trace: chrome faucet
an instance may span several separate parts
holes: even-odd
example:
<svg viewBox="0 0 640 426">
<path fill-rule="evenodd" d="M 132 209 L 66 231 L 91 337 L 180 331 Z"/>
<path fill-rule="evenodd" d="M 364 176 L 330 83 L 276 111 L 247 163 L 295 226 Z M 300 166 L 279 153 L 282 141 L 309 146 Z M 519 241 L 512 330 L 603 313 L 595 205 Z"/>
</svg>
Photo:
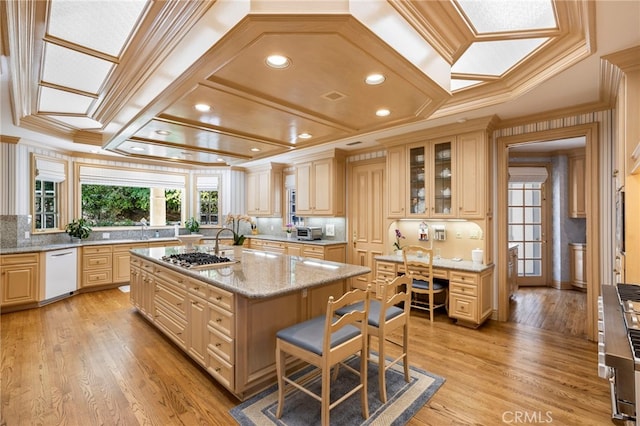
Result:
<svg viewBox="0 0 640 426">
<path fill-rule="evenodd" d="M 140 220 L 141 228 L 141 240 L 143 240 L 147 239 L 145 232 L 145 228 L 147 224 L 147 222 L 145 218 L 143 218 Z"/>
<path fill-rule="evenodd" d="M 235 233 L 232 229 L 224 227 L 223 227 L 219 230 L 218 230 L 215 236 L 215 240 L 214 253 L 216 256 L 219 255 L 219 236 L 222 232 L 226 230 L 232 232 L 234 237 L 235 237 Z"/>
</svg>

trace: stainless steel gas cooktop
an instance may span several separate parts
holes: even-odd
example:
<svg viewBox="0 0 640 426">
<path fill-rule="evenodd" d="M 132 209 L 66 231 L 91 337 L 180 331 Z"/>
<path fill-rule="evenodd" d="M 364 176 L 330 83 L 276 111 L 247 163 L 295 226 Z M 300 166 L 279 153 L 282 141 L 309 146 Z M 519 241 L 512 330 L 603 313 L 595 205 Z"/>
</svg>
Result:
<svg viewBox="0 0 640 426">
<path fill-rule="evenodd" d="M 164 261 L 186 268 L 194 269 L 199 268 L 203 269 L 208 267 L 219 266 L 225 266 L 231 264 L 237 263 L 238 261 L 222 256 L 213 255 L 208 253 L 200 252 L 193 252 L 191 253 L 183 253 L 168 255 L 161 258 Z"/>
</svg>

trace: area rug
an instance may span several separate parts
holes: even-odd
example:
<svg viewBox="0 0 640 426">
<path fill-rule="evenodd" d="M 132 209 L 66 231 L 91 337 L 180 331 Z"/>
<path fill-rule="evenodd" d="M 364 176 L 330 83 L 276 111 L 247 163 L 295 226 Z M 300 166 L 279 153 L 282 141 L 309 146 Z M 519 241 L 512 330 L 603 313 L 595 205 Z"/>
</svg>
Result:
<svg viewBox="0 0 640 426">
<path fill-rule="evenodd" d="M 376 362 L 370 362 L 368 368 L 368 385 L 369 419 L 365 420 L 361 415 L 360 392 L 356 393 L 330 411 L 330 425 L 392 425 L 397 426 L 406 424 L 417 411 L 422 408 L 442 385 L 446 379 L 414 367 L 410 368 L 410 383 L 404 381 L 403 365 L 396 364 L 386 372 L 387 390 L 387 404 L 382 404 L 379 399 L 378 378 L 378 366 Z M 230 413 L 241 426 L 266 426 L 270 425 L 291 426 L 304 426 L 320 424 L 320 402 L 297 390 L 285 396 L 284 409 L 281 419 L 276 419 L 278 389 L 276 384 L 232 409 Z M 332 402 L 352 388 L 359 380 L 358 376 L 342 368 L 336 381 L 332 382 L 331 395 Z M 306 385 L 319 394 L 321 385 L 319 375 Z M 348 362 L 353 368 L 359 369 L 360 358 L 356 357 Z M 298 377 L 308 373 L 313 368 L 309 367 L 297 373 Z"/>
</svg>

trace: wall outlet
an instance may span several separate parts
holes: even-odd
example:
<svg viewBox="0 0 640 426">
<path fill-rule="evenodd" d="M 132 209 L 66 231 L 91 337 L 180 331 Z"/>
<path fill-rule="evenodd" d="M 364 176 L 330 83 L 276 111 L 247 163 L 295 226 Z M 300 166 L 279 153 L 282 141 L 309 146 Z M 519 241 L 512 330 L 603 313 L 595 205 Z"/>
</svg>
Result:
<svg viewBox="0 0 640 426">
<path fill-rule="evenodd" d="M 30 233 L 29 231 L 25 231 L 25 237 L 23 238 L 27 239 L 30 239 Z"/>
<path fill-rule="evenodd" d="M 103 232 L 102 234 L 102 238 L 105 239 L 109 239 L 110 237 L 110 233 L 106 232 Z"/>
<path fill-rule="evenodd" d="M 326 224 L 325 229 L 325 235 L 328 236 L 335 236 L 335 225 L 333 224 Z"/>
<path fill-rule="evenodd" d="M 459 231 L 456 232 L 456 237 L 457 239 L 461 239 L 462 237 L 462 233 Z"/>
<path fill-rule="evenodd" d="M 479 234 L 477 230 L 472 230 L 471 232 L 470 230 L 469 237 L 471 239 L 477 239 L 479 238 Z"/>
</svg>

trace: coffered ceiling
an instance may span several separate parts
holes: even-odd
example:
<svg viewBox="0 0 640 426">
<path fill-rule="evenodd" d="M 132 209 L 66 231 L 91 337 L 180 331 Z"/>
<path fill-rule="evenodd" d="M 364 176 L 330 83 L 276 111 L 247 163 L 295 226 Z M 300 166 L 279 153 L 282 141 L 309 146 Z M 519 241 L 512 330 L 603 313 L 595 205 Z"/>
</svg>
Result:
<svg viewBox="0 0 640 426">
<path fill-rule="evenodd" d="M 356 139 L 374 133 L 493 105 L 515 99 L 589 56 L 595 49 L 595 2 L 542 0 L 477 2 L 473 1 L 346 0 L 323 2 L 255 0 L 209 1 L 91 1 L 48 0 L 40 1 L 3 2 L 3 54 L 9 57 L 11 104 L 16 125 L 129 157 L 202 165 L 237 165 L 309 147 Z M 290 60 L 288 66 L 272 69 L 265 60 L 274 53 Z M 381 84 L 366 84 L 366 77 L 374 73 L 384 76 Z M 208 105 L 206 112 L 195 108 L 196 104 Z"/>
</svg>

